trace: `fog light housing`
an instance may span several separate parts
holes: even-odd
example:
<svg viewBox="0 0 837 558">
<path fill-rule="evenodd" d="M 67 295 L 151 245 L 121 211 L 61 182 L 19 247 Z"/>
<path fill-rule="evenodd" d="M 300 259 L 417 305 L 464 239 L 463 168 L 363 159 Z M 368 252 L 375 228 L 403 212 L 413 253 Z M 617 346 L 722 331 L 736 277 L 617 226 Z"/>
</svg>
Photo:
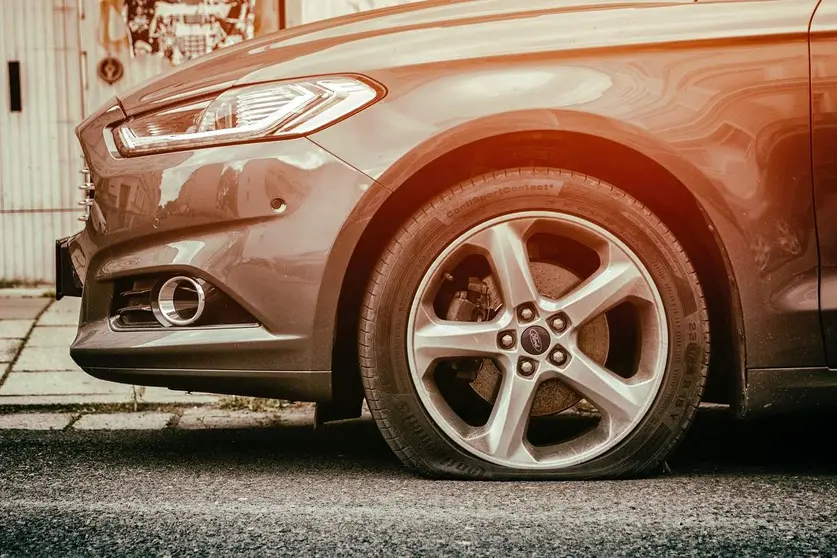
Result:
<svg viewBox="0 0 837 558">
<path fill-rule="evenodd" d="M 181 327 L 193 324 L 199 320 L 203 314 L 206 302 L 206 294 L 201 284 L 195 279 L 185 276 L 175 276 L 162 283 L 152 299 L 151 307 L 155 318 L 165 327 L 177 326 Z"/>
<path fill-rule="evenodd" d="M 257 320 L 226 294 L 205 279 L 185 274 L 174 275 L 133 277 L 120 279 L 115 282 L 115 291 L 112 303 L 111 321 L 113 329 L 164 328 L 245 327 L 258 326 Z"/>
</svg>

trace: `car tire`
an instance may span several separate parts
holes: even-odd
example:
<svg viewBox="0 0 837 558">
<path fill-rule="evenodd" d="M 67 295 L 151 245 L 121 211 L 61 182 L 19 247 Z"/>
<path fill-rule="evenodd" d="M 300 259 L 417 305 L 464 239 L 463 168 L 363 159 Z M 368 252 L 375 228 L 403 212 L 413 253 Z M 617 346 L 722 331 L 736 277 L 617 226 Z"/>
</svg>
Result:
<svg viewBox="0 0 837 558">
<path fill-rule="evenodd" d="M 359 326 L 361 373 L 368 406 L 387 443 L 406 466 L 422 475 L 435 478 L 510 479 L 600 479 L 645 475 L 657 470 L 688 429 L 701 398 L 706 379 L 710 341 L 708 316 L 699 280 L 682 246 L 657 216 L 624 191 L 589 176 L 558 169 L 532 168 L 491 172 L 448 189 L 425 204 L 398 230 L 376 264 L 365 295 Z M 572 277 L 571 286 L 547 296 L 541 285 L 561 277 Z M 474 387 L 481 377 L 494 378 L 493 391 Z M 542 429 L 547 441 L 533 443 L 535 426 Z M 548 381 L 551 395 L 540 397 Z M 547 414 L 534 416 L 540 405 Z M 495 330 L 497 346 L 490 346 Z"/>
</svg>

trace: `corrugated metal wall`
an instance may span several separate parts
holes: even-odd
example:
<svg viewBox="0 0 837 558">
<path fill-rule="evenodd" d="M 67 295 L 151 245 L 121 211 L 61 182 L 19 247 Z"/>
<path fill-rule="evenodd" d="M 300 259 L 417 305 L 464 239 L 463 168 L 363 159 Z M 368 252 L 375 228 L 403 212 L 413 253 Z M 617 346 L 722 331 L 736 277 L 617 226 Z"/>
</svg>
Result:
<svg viewBox="0 0 837 558">
<path fill-rule="evenodd" d="M 3 0 L 0 21 L 0 57 L 4 103 L 0 109 L 0 281 L 53 282 L 53 240 L 81 229 L 78 216 L 80 153 L 72 130 L 82 117 L 77 12 L 76 0 Z M 20 61 L 22 112 L 11 112 L 9 102 L 8 61 Z"/>
</svg>

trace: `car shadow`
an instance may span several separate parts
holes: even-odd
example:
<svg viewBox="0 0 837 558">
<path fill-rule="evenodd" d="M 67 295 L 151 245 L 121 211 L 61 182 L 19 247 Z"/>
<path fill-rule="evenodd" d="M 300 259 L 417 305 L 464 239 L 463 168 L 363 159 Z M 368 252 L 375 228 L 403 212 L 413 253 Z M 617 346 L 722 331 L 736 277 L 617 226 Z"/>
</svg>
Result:
<svg viewBox="0 0 837 558">
<path fill-rule="evenodd" d="M 69 466 L 88 460 L 109 466 L 190 470 L 196 472 L 222 469 L 276 474 L 323 473 L 394 476 L 410 476 L 387 446 L 371 418 L 334 422 L 316 429 L 310 424 L 280 424 L 275 426 L 234 429 L 139 431 L 101 431 L 33 432 L 19 433 L 12 437 L 0 435 L 0 449 L 14 447 L 17 452 L 36 453 L 36 460 L 49 458 L 48 468 Z M 827 434 L 837 415 L 778 417 L 756 421 L 737 421 L 725 410 L 701 408 L 687 436 L 667 462 L 668 475 L 764 474 L 837 475 L 837 460 L 829 442 L 835 436 Z"/>
<path fill-rule="evenodd" d="M 725 409 L 707 409 L 701 408 L 684 440 L 667 462 L 675 473 L 695 474 L 708 473 L 741 472 L 771 474 L 837 474 L 837 455 L 830 440 L 835 440 L 835 435 L 830 430 L 837 420 L 837 413 L 829 412 L 769 417 L 751 420 L 737 420 Z"/>
</svg>

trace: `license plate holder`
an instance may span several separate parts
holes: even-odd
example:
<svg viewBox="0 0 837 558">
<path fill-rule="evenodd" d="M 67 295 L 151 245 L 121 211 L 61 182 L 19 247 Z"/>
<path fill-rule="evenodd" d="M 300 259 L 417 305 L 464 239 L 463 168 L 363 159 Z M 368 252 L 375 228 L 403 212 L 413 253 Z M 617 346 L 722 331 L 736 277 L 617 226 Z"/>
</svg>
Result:
<svg viewBox="0 0 837 558">
<path fill-rule="evenodd" d="M 69 248 L 69 243 L 70 237 L 56 240 L 55 249 L 55 271 L 56 281 L 55 296 L 56 300 L 61 300 L 64 296 L 75 297 L 81 297 L 83 288 L 81 280 L 79 279 L 71 260 Z"/>
</svg>

